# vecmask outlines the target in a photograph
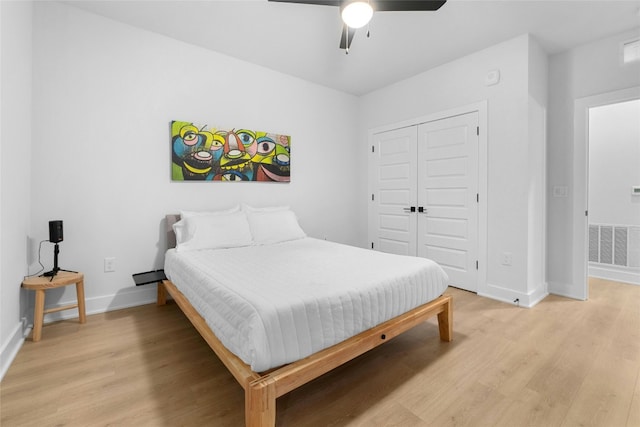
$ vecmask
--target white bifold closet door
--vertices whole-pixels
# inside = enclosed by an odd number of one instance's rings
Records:
[[[438,262],[449,275],[450,285],[475,292],[477,288],[478,222],[478,113],[474,112],[421,124],[374,134],[372,152],[371,168],[372,190],[369,223],[369,232],[373,248],[384,252],[425,257]]]
[[[374,179],[372,196],[369,223],[370,229],[369,233],[372,237],[372,248],[385,252],[406,255],[416,255],[417,233],[417,219],[415,214],[410,214],[409,210],[412,205],[415,209],[417,198],[416,190],[417,180],[417,169],[416,165],[417,151],[417,128],[413,126],[380,133],[374,135],[374,145],[372,152],[374,159],[372,164]]]

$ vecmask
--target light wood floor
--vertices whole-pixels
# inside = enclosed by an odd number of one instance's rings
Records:
[[[454,297],[454,342],[439,342],[435,320],[424,324],[278,400],[277,424],[286,426],[640,426],[640,287],[592,280],[588,303],[551,296],[532,309],[519,308],[455,289],[448,290]],[[162,307],[151,305],[90,316],[84,326],[70,320],[44,326],[40,343],[26,342],[0,385],[1,426],[242,426],[244,422],[244,392],[174,304]]]

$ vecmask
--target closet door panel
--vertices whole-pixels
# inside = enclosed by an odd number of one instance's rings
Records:
[[[372,157],[370,164],[370,177],[372,193],[369,212],[369,233],[374,249],[386,252],[405,255],[416,255],[417,225],[416,214],[410,212],[410,206],[416,206],[416,181],[417,128],[413,126],[375,134],[373,138]]]
[[[439,263],[449,275],[451,285],[476,292],[477,288],[478,218],[477,194],[478,190],[478,138],[477,134],[478,118],[477,112],[453,117],[418,125],[418,168],[417,199],[418,207],[423,207],[423,212],[418,212],[417,227],[418,231],[417,252],[418,256],[429,258]]]

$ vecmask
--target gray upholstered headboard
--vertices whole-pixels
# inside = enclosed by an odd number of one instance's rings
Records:
[[[167,214],[166,217],[166,221],[167,243],[167,249],[176,248],[176,237],[173,229],[173,225],[180,220],[180,214]]]

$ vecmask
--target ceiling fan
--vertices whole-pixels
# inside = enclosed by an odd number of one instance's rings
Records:
[[[360,28],[367,24],[371,18],[374,11],[378,12],[389,11],[434,11],[439,9],[447,0],[267,0],[276,2],[336,6],[340,8],[343,24],[340,46],[341,49],[345,49],[348,54],[356,29]]]

